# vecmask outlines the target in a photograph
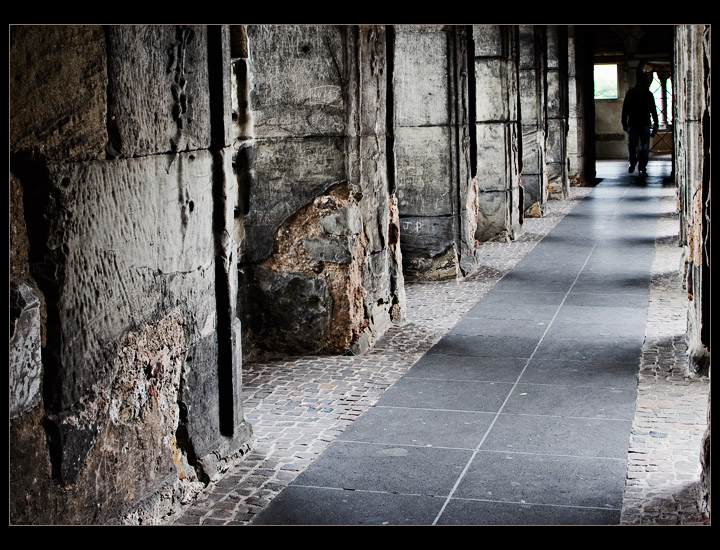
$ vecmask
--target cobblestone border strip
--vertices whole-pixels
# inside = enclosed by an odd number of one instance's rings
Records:
[[[645,338],[638,381],[638,395],[630,442],[628,468],[620,523],[634,525],[705,525],[710,523],[701,509],[698,486],[701,472],[700,457],[702,438],[707,425],[709,379],[688,376],[685,337],[687,318],[687,298],[682,288],[681,272],[682,250],[678,241],[679,226],[674,185],[663,188],[662,211],[653,267]]]
[[[482,243],[478,249],[479,270],[461,280],[406,285],[408,319],[404,324],[392,327],[369,352],[361,356],[303,357],[243,365],[243,406],[246,419],[254,426],[253,449],[236,466],[229,468],[211,484],[201,497],[180,515],[169,519],[169,523],[191,525],[245,525],[318,456],[360,415],[375,403],[383,392],[402,376],[423,355],[496,283],[509,271],[581,200],[590,192],[591,188],[573,187],[568,199],[548,201],[545,218],[525,218],[523,235],[515,241]]]

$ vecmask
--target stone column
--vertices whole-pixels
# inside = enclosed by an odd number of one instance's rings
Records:
[[[590,100],[592,100],[592,88],[588,90],[586,84],[588,70],[591,74],[593,69],[592,59],[588,65],[586,58],[587,43],[580,30],[575,26],[568,26],[568,152],[568,175],[569,185],[581,185],[594,177],[594,173],[587,174],[586,163],[585,137],[587,129],[587,119],[585,106],[587,101],[586,94],[590,94]]]
[[[685,282],[690,300],[688,315],[688,345],[693,372],[703,373],[708,371],[710,342],[709,329],[709,282],[710,248],[709,244],[710,156],[710,86],[709,71],[710,30],[702,25],[679,26],[676,30],[675,67],[675,88],[676,115],[674,122],[677,169],[676,174],[680,203],[681,236],[685,252]]]
[[[690,375],[709,375],[710,367],[710,166],[710,25],[680,25],[675,28],[674,92],[675,110],[674,126],[675,156],[675,171],[680,211],[680,230],[685,260],[684,283],[688,293],[687,337]],[[702,498],[701,506],[710,518],[711,498],[710,480],[711,476],[710,449],[711,444],[710,407],[709,395],[708,424],[700,453]]]
[[[667,100],[668,90],[668,81],[670,78],[670,74],[666,72],[660,72],[658,75],[661,87],[661,93],[660,104],[658,108],[659,123],[662,127],[668,125],[671,121],[668,115],[668,104]]]
[[[541,26],[519,26],[519,66],[520,116],[522,123],[522,184],[524,195],[524,217],[543,217],[547,195],[547,177],[545,153],[546,139],[545,98],[545,28]]]
[[[438,280],[458,277],[473,270],[476,216],[476,189],[470,173],[470,136],[468,110],[467,34],[464,27],[420,25],[396,26],[394,56],[394,87],[396,176],[400,214],[404,276],[413,280]]]
[[[547,148],[548,192],[550,198],[562,199],[568,196],[569,188],[567,169],[568,106],[567,95],[567,29],[562,26],[547,26],[547,70],[546,74],[547,84]]]
[[[16,333],[34,347],[40,336],[43,373],[40,400],[31,361],[11,365],[11,386],[26,384],[30,390],[14,410],[19,414],[12,426],[12,514],[17,520],[44,523],[101,523],[128,519],[149,524],[174,510],[177,494],[191,495],[202,488],[223,462],[246,451],[251,430],[242,415],[235,307],[237,255],[231,233],[237,193],[232,169],[230,104],[229,39],[224,26],[38,26],[14,28],[11,53],[13,123],[11,130],[12,171],[26,227],[28,267],[17,287],[18,322]],[[22,231],[19,219],[12,225]]]
[[[519,100],[517,58],[517,30],[516,26],[494,25],[473,25],[474,50],[475,124],[477,151],[478,206],[479,212],[476,234],[477,241],[516,239],[521,230],[523,208],[520,181],[521,144],[518,115]]]
[[[388,71],[386,29],[381,26],[252,25],[247,28],[249,110],[252,118],[252,150],[241,172],[251,172],[240,268],[245,355],[276,353],[358,353],[367,349],[386,329],[389,323],[404,316],[404,292],[398,236],[397,208],[388,177],[389,168],[386,100]]]

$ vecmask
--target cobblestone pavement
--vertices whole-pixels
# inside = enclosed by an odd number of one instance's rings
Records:
[[[480,248],[480,270],[461,281],[406,285],[408,318],[404,324],[392,327],[369,353],[359,356],[305,357],[243,365],[243,404],[246,419],[254,426],[252,451],[210,485],[203,496],[171,521],[177,525],[246,525],[353,421],[376,402],[379,396],[393,384],[562,218],[591,188],[572,188],[569,199],[549,202],[546,217],[525,220],[523,237],[511,243],[483,243]],[[646,340],[639,379],[639,395],[630,448],[626,493],[622,513],[623,524],[703,524],[697,503],[696,488],[700,472],[699,449],[706,422],[709,382],[683,377],[685,304],[679,278],[681,248],[677,246],[677,218],[674,212],[674,188],[667,189],[668,214],[663,220],[655,264]]]
[[[678,244],[678,220],[674,187],[668,187],[663,196],[664,216],[660,219],[650,294],[650,299],[639,379],[636,412],[631,435],[628,468],[621,520],[623,524],[644,525],[702,525],[707,523],[699,506],[698,482],[701,474],[700,447],[707,424],[709,389],[709,378],[688,378],[685,338],[687,315],[687,295],[682,289],[682,249]]]

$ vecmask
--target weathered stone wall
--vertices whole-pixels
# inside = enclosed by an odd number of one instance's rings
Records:
[[[437,280],[461,277],[474,269],[475,231],[477,223],[477,187],[471,173],[470,119],[468,91],[468,34],[465,27],[424,25],[401,25],[396,27],[394,54],[395,151],[397,167],[396,175],[401,227],[401,242],[405,277],[412,280]]]
[[[236,245],[229,238],[237,194],[230,144],[229,41],[225,28],[158,26],[25,26],[11,28],[11,316],[10,394],[11,400],[10,514],[12,523],[60,523],[153,522],[203,487],[222,461],[245,450],[251,429],[243,421],[240,398],[238,322],[234,315]]]
[[[473,25],[475,89],[475,126],[477,149],[477,174],[479,215],[476,236],[477,241],[504,240],[517,238],[521,230],[523,208],[520,181],[520,132],[518,114],[519,105],[517,53],[517,30],[516,26],[492,25]]]
[[[674,85],[675,97],[674,138],[676,143],[675,176],[678,189],[681,240],[684,250],[684,281],[688,294],[688,312],[687,337],[690,371],[696,375],[710,375],[710,369],[710,119],[710,26],[698,25],[682,25],[675,28],[675,70]],[[704,506],[709,516],[711,505],[710,474],[710,407],[708,407],[708,426],[703,443],[700,459],[703,469],[702,479]]]
[[[548,178],[545,155],[547,122],[546,117],[545,68],[546,63],[545,26],[519,26],[519,63],[518,70],[519,76],[520,108],[522,127],[522,185],[524,196],[524,217],[543,217],[547,195]]]
[[[301,353],[331,353],[362,352],[384,333],[390,322],[404,317],[404,291],[398,235],[398,214],[389,173],[393,158],[388,150],[387,113],[388,61],[386,29],[381,26],[252,26],[246,27],[248,99],[252,138],[246,163],[240,168],[249,180],[240,273],[243,291],[240,306],[244,314],[244,346],[247,357],[260,352]]]

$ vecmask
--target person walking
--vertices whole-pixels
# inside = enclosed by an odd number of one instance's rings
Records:
[[[659,126],[657,111],[653,94],[649,90],[652,79],[651,73],[639,72],[636,85],[628,91],[623,102],[622,115],[622,126],[624,131],[628,133],[628,144],[629,162],[628,173],[633,173],[637,164],[641,176],[647,176],[647,165],[649,157],[650,143],[650,138],[656,134]]]

